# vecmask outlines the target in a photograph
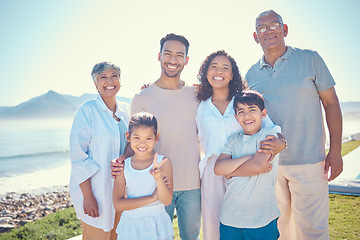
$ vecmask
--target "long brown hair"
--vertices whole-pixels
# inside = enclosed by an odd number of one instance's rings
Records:
[[[241,78],[238,67],[235,60],[226,52],[223,50],[219,50],[219,51],[211,53],[204,61],[201,66],[197,77],[200,83],[197,87],[197,97],[200,101],[204,101],[211,97],[213,93],[213,89],[209,82],[207,78],[207,72],[210,64],[215,57],[220,55],[224,56],[228,58],[231,64],[233,77],[229,84],[229,94],[227,100],[231,100],[233,96],[244,89],[244,85]]]

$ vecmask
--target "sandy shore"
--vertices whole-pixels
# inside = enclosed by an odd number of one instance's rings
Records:
[[[5,195],[0,197],[0,232],[8,231],[14,228],[22,226],[27,223],[36,220],[40,219],[60,209],[67,208],[72,206],[68,189],[68,186],[54,188],[50,192],[42,193],[37,192],[31,193],[9,193]]]

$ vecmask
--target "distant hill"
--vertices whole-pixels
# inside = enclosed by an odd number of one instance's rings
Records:
[[[343,113],[354,112],[360,112],[360,102],[341,102],[340,105]]]
[[[91,99],[95,98],[98,94],[84,94],[79,97],[57,93],[51,90],[46,93],[42,95],[33,98],[29,100],[14,107],[0,107],[0,119],[8,119],[41,118],[66,118],[73,117],[75,112],[82,103]],[[345,119],[360,119],[360,102],[341,102],[340,104],[342,111],[342,113]],[[118,96],[117,99],[119,101],[130,103],[132,98]]]
[[[14,107],[0,107],[0,119],[6,119],[47,118],[66,118],[73,117],[75,112],[82,103],[88,100],[95,98],[98,94],[84,94],[79,97],[68,95],[59,94],[51,90],[47,92],[47,93],[31,99]],[[130,103],[132,98],[118,97],[118,101]]]
[[[0,113],[5,110],[10,108],[12,107],[1,107],[0,105]]]
[[[360,102],[341,102],[340,104],[342,112],[343,118],[346,119],[359,119],[360,121]]]

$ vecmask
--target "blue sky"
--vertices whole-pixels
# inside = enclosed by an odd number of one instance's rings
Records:
[[[190,41],[189,62],[182,74],[182,79],[189,84],[197,82],[196,75],[203,60],[213,51],[224,49],[235,58],[243,77],[246,72],[262,55],[261,47],[253,41],[254,20],[260,12],[270,9],[277,11],[290,28],[286,43],[291,46],[316,50],[324,59],[336,82],[336,90],[341,102],[360,101],[360,80],[357,75],[360,33],[359,28],[360,16],[357,11],[360,7],[360,1],[354,0],[321,0],[317,1],[311,0],[296,1],[284,0],[251,1],[233,0],[204,0],[196,1],[192,0],[172,1],[154,0],[112,1],[79,0],[75,1],[65,0],[42,1],[38,0],[0,0],[0,69],[1,75],[0,106],[14,106],[51,90],[64,94],[79,96],[84,93],[97,93],[89,73],[96,62],[109,61],[119,64],[122,70],[122,88],[118,95],[130,97],[145,83],[155,81],[160,75],[160,67],[157,57],[161,37],[171,32],[184,35]]]

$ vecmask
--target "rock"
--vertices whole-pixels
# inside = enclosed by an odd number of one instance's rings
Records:
[[[21,220],[19,223],[20,226],[24,226],[26,223],[30,223],[32,221],[28,220]]]
[[[4,217],[8,217],[14,219],[16,218],[16,215],[14,214],[8,214],[4,215]]]
[[[40,219],[60,209],[61,209],[73,206],[70,197],[68,190],[68,186],[62,190],[49,193],[35,195],[27,193],[19,194],[14,193],[10,193],[5,196],[1,196],[0,201],[0,220],[1,228],[0,232],[9,230],[15,227],[22,226],[29,222]]]
[[[5,232],[10,230],[16,227],[10,224],[0,224],[0,232]]]
[[[0,220],[0,224],[9,223],[12,219],[13,218],[7,217],[1,217]]]
[[[1,211],[1,215],[11,214],[10,213],[10,211],[6,210],[5,209],[2,213]]]

